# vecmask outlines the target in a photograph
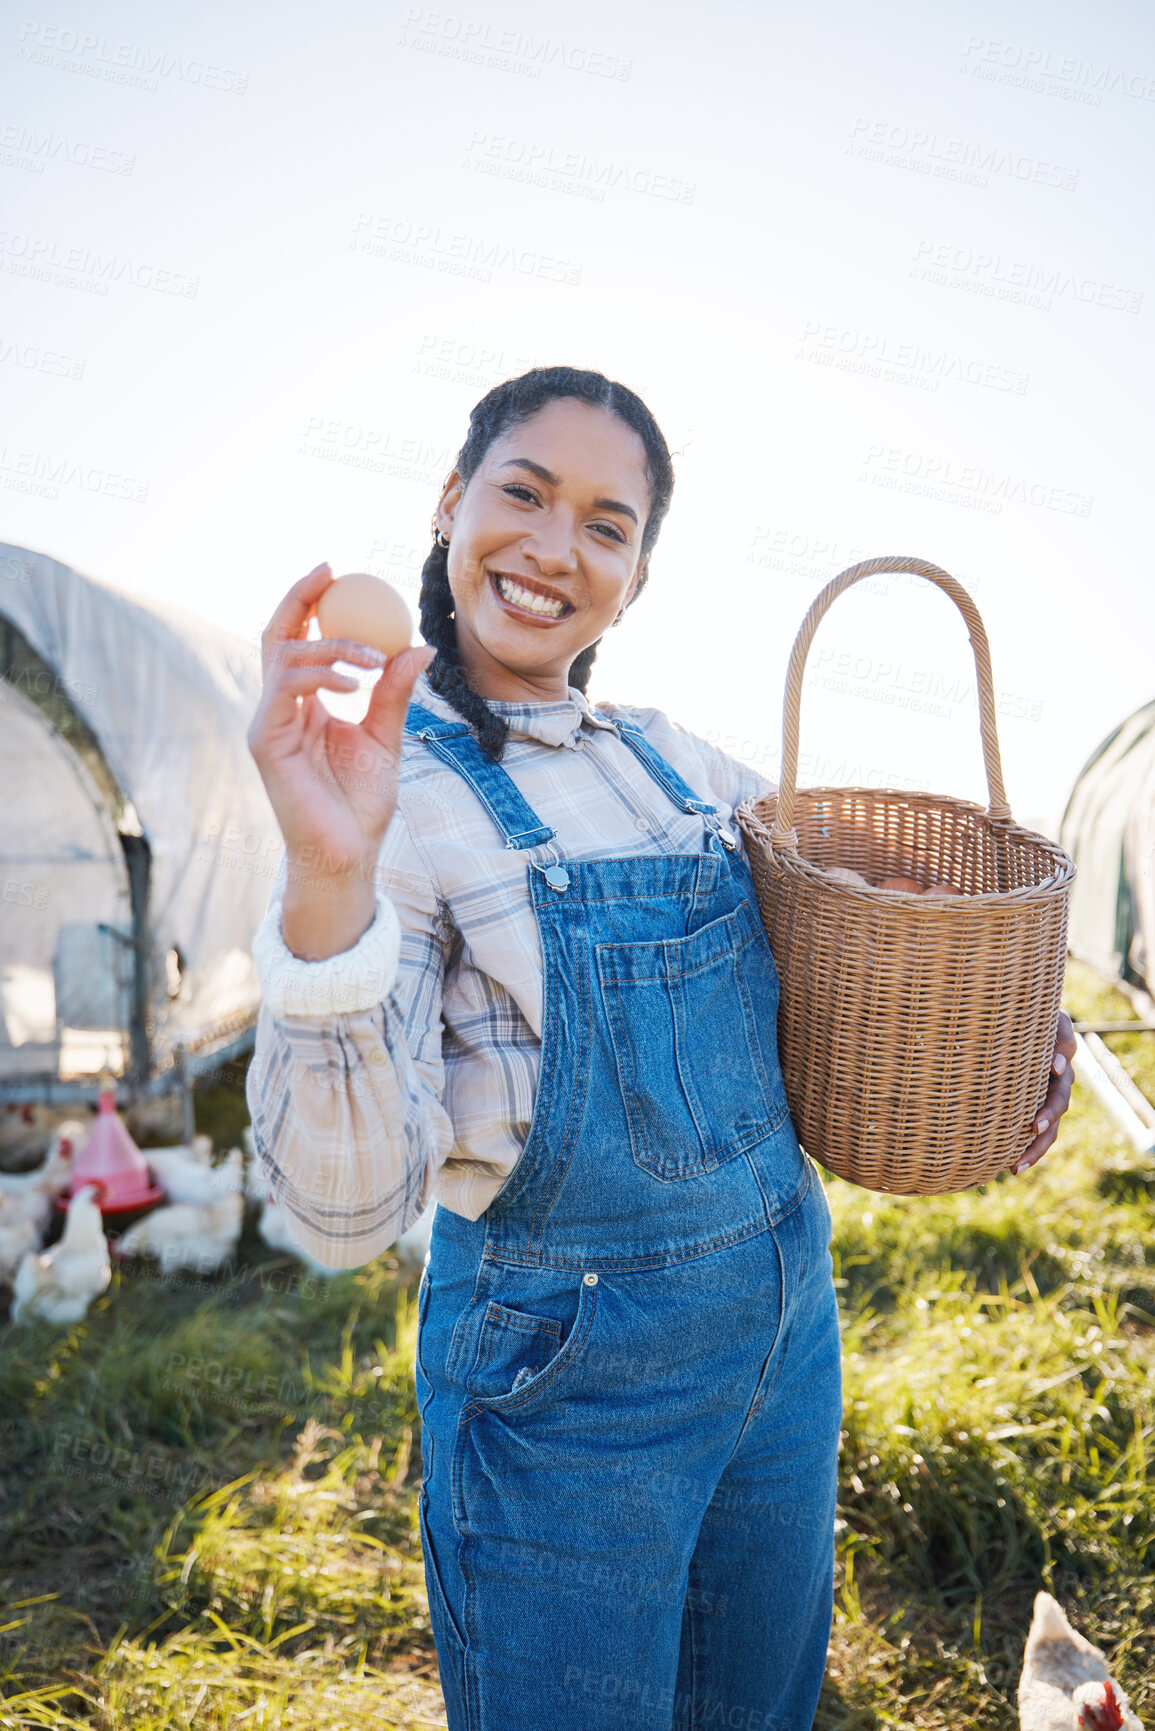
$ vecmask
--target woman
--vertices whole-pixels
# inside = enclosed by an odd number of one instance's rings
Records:
[[[549,367],[503,383],[481,400],[438,504],[421,594],[422,647],[389,660],[359,727],[330,718],[315,693],[355,684],[331,665],[384,659],[342,640],[306,641],[309,620],[332,573],[323,565],[288,591],[262,639],[267,684],[248,738],[287,843],[282,879],[255,944],[264,1000],[247,1090],[261,1162],[304,1247],[332,1266],[359,1266],[387,1247],[437,1195],[431,1250],[420,1288],[417,1378],[425,1472],[419,1508],[429,1598],[451,1731],[598,1731],[611,1727],[810,1727],[821,1684],[832,1609],[834,1503],[841,1403],[839,1341],[825,1193],[790,1123],[776,1049],[777,978],[732,809],[772,784],[656,711],[585,700],[597,644],[642,590],[673,482],[668,447],[643,402],[601,374]],[[1071,1086],[1064,1027],[1054,1083],[1028,1160],[1049,1147]]]

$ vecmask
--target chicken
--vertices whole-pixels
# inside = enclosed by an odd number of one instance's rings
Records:
[[[1057,1601],[1044,1591],[1036,1595],[1032,1625],[1028,1635],[1018,1693],[1021,1731],[1126,1731],[1144,1731],[1140,1721],[1130,1710],[1126,1695],[1110,1676],[1104,1654],[1071,1626]]]
[[[75,1115],[77,1108],[70,1109],[34,1103],[7,1102],[0,1109],[0,1158],[19,1160],[31,1156],[42,1156],[50,1149],[57,1134],[78,1131],[77,1146],[86,1138],[92,1119],[91,1109],[81,1106],[78,1111],[85,1116],[83,1124]]]
[[[87,1141],[88,1129],[77,1120],[68,1120],[53,1132],[48,1152],[44,1161],[32,1170],[19,1173],[0,1173],[0,1195],[7,1197],[26,1196],[38,1191],[54,1196],[68,1187],[71,1177],[73,1153]]]
[[[39,1249],[43,1241],[43,1234],[36,1221],[14,1207],[5,1198],[0,1198],[0,1281],[11,1284],[15,1270],[25,1255]]]
[[[238,1190],[232,1190],[206,1204],[184,1203],[158,1208],[139,1220],[122,1235],[116,1247],[118,1257],[151,1255],[159,1260],[161,1273],[167,1275],[184,1268],[203,1273],[217,1272],[235,1251],[243,1223],[243,1197]]]
[[[434,1214],[437,1204],[431,1200],[418,1218],[392,1246],[393,1253],[397,1255],[403,1267],[413,1272],[423,1267],[430,1246]]]
[[[244,1127],[242,1131],[242,1138],[247,1156],[245,1172],[244,1187],[245,1195],[254,1202],[263,1202],[269,1192],[268,1180],[262,1169],[258,1154],[253,1130],[251,1124]]]
[[[289,1214],[279,1205],[271,1194],[267,1194],[258,1223],[257,1230],[263,1240],[270,1248],[290,1254],[299,1260],[314,1274],[325,1279],[330,1279],[344,1271],[319,1262],[298,1244],[292,1233]]]
[[[243,1179],[243,1158],[240,1148],[233,1148],[221,1164],[215,1166],[202,1157],[197,1145],[202,1140],[198,1137],[191,1150],[185,1147],[146,1150],[146,1156],[155,1180],[164,1190],[170,1202],[177,1204],[208,1204],[231,1192],[240,1191]],[[211,1157],[211,1140],[206,1136],[204,1140]]]
[[[62,1125],[54,1135],[47,1157],[40,1166],[27,1173],[1,1175],[0,1180],[0,1227],[13,1228],[22,1222],[32,1223],[36,1242],[29,1240],[24,1249],[38,1249],[47,1235],[57,1195],[70,1186],[73,1155],[78,1142],[68,1131],[75,1131],[80,1141],[87,1138],[87,1130],[78,1123]]]
[[[76,1322],[84,1317],[92,1300],[105,1291],[111,1280],[111,1264],[98,1201],[101,1186],[84,1184],[70,1199],[63,1235],[50,1249],[26,1254],[15,1270],[12,1321],[35,1317],[58,1323]]]

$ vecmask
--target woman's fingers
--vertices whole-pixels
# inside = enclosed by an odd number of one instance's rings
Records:
[[[1052,1068],[1054,1074],[1058,1075],[1069,1068],[1077,1054],[1077,1043],[1072,1021],[1067,1012],[1060,1011]]]
[[[285,666],[330,663],[340,660],[372,668],[383,668],[387,659],[383,652],[369,645],[362,644],[350,639],[334,638],[303,639],[287,639],[270,646],[270,670]]]
[[[1058,1131],[1058,1121],[1069,1105],[1074,1076],[1073,1068],[1068,1061],[1064,1063],[1061,1073],[1051,1082],[1043,1104],[1035,1119],[1036,1135],[1013,1168],[1017,1175],[1036,1163],[1055,1141]]]
[[[248,745],[255,759],[260,762],[263,746],[272,735],[297,722],[299,715],[297,700],[314,695],[321,687],[346,692],[358,685],[355,676],[342,674],[326,666],[312,665],[279,669],[266,681],[258,708],[248,733]]]
[[[262,666],[267,672],[269,655],[282,641],[306,638],[309,623],[319,597],[334,579],[328,562],[324,561],[292,586],[275,609],[261,637]]]
[[[435,646],[415,645],[389,658],[381,675],[372,688],[368,710],[360,726],[379,744],[394,752],[398,750],[413,687],[420,674],[430,666],[437,653]]]

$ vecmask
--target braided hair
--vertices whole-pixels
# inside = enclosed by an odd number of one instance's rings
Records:
[[[670,503],[674,477],[668,445],[648,408],[634,392],[598,372],[558,366],[537,368],[496,385],[472,409],[468,434],[454,464],[464,487],[493,443],[554,399],[571,398],[609,411],[640,435],[646,454],[646,474],[651,504],[641,536],[639,574],[631,605],[648,580],[650,555]],[[448,549],[436,541],[422,568],[419,613],[422,636],[438,653],[425,673],[431,687],[474,728],[482,751],[495,762],[502,758],[510,727],[469,684],[459,658],[453,600],[448,574]],[[600,637],[572,661],[567,681],[584,694],[600,642]]]

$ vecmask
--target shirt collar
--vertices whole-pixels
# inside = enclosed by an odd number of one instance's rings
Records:
[[[583,727],[617,730],[613,721],[595,711],[578,688],[569,685],[567,699],[550,702],[510,702],[487,700],[492,710],[508,723],[511,735],[531,738],[550,746],[576,749],[581,741]],[[446,719],[464,719],[429,684],[423,672],[415,682],[413,698]]]

